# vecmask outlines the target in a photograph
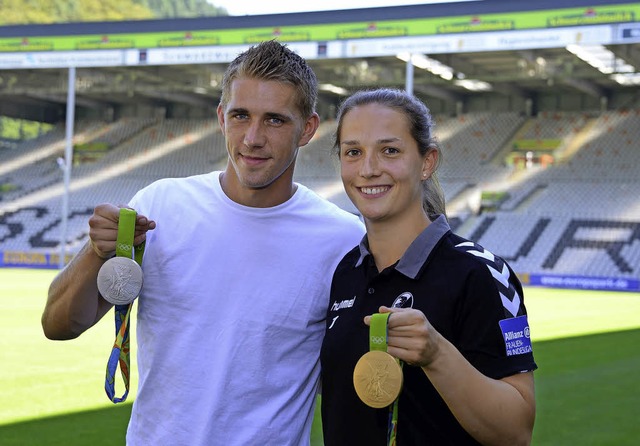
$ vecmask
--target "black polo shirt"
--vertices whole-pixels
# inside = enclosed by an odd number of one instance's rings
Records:
[[[397,263],[379,272],[368,250],[366,238],[342,259],[333,277],[330,304],[327,315],[327,329],[321,352],[322,374],[322,414],[325,445],[385,445],[389,418],[389,408],[373,409],[360,402],[353,385],[353,370],[359,358],[369,350],[369,328],[363,322],[364,316],[376,313],[380,305],[415,308],[423,312],[435,329],[452,343],[474,367],[487,376],[497,379],[537,368],[532,353],[521,284],[509,266],[501,259],[478,245],[452,233],[444,216],[438,216],[414,241]],[[463,445],[478,444],[460,425],[421,369],[405,364],[403,368],[404,382],[399,401],[397,433],[397,445]]]

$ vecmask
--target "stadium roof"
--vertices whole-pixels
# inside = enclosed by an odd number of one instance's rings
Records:
[[[309,37],[317,48],[341,44],[347,57],[313,57],[309,60],[324,87],[323,99],[338,101],[342,94],[364,87],[385,86],[404,87],[406,80],[407,63],[400,53],[369,51],[367,45],[388,46],[403,39],[407,42],[417,39],[412,56],[415,65],[413,87],[416,94],[455,103],[480,94],[534,99],[541,94],[581,94],[594,98],[605,98],[615,94],[626,94],[638,101],[638,84],[624,85],[624,80],[614,78],[615,73],[627,75],[640,72],[640,25],[637,20],[640,3],[624,1],[541,0],[485,1],[404,6],[304,13],[163,20],[11,26],[0,27],[0,56],[8,58],[20,52],[26,60],[32,60],[39,42],[97,36],[103,36],[101,44],[115,44],[118,35],[168,35],[182,33],[189,37],[208,32],[232,34],[234,30],[253,30],[253,39],[277,37],[293,46],[302,29],[320,29],[325,26],[343,30],[355,23],[352,35],[323,41]],[[77,75],[77,106],[98,108],[146,102],[152,105],[184,104],[202,108],[213,108],[219,97],[219,83],[227,62],[198,60],[198,54],[168,63],[136,63],[117,66],[79,67]],[[17,69],[9,64],[7,69],[0,70],[0,114],[49,121],[61,120],[66,102],[67,72],[65,67],[31,66]],[[539,11],[556,11],[561,24],[540,29],[518,30],[510,18],[528,14],[532,17]],[[411,24],[420,19],[450,27],[432,44],[411,35]],[[502,41],[472,48],[474,38],[493,34]],[[596,52],[615,64],[611,67],[597,67]],[[193,45],[185,48],[171,48],[163,51],[181,50],[187,55],[201,47]],[[146,56],[147,50],[134,44],[130,49]],[[582,41],[589,43],[586,54],[580,53]],[[526,42],[517,42],[512,31],[517,31]],[[575,49],[566,44],[567,40],[576,42]],[[399,29],[407,35],[393,34]]]

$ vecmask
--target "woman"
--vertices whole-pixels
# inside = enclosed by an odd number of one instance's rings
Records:
[[[443,195],[436,177],[441,154],[432,133],[433,125],[428,108],[417,99],[399,90],[380,89],[359,92],[347,99],[339,109],[335,146],[340,157],[341,175],[346,192],[363,217],[368,232],[362,242],[342,259],[334,274],[322,353],[322,416],[325,445],[405,445],[530,444],[535,415],[533,370],[537,368],[533,358],[521,285],[509,266],[484,248],[453,233],[446,220]],[[373,313],[390,313],[387,325],[387,352],[402,364],[403,384],[399,397],[386,408],[373,408],[361,401],[354,386],[354,369],[360,358],[370,350],[370,320]]]

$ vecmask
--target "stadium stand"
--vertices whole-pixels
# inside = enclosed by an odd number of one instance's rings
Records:
[[[519,274],[557,274],[634,279],[640,274],[640,180],[637,175],[640,153],[633,143],[640,135],[640,109],[591,113],[545,113],[529,118],[513,113],[470,113],[457,117],[439,117],[436,133],[444,152],[441,180],[448,202],[449,216],[457,232],[476,241],[493,252],[506,258]],[[226,162],[225,142],[214,119],[129,120],[114,123],[86,122],[78,124],[78,141],[108,141],[111,147],[101,158],[74,166],[70,191],[70,211],[67,236],[69,250],[74,253],[87,238],[87,220],[95,204],[104,201],[124,203],[140,188],[162,177],[191,175],[223,168]],[[55,161],[64,151],[61,130],[57,128],[35,141],[26,142],[20,150],[3,151],[0,184],[12,182],[20,189],[3,194],[0,203],[0,246],[4,251],[51,252],[59,248],[62,175]],[[300,150],[295,179],[351,212],[356,212],[341,187],[336,157],[331,152],[336,123],[330,121],[322,124],[314,140]],[[555,150],[556,161],[553,165],[524,167],[504,162],[514,138],[543,138],[548,135],[562,140]],[[506,191],[506,197],[495,210],[479,209],[471,200],[485,189]]]
[[[300,149],[296,168],[294,176],[294,180],[305,185],[349,212],[358,213],[348,198],[345,193],[340,179],[338,158],[333,149],[336,126],[335,122],[329,121],[321,124],[316,134],[307,146]]]
[[[640,127],[640,112],[635,110],[608,111],[598,115],[577,117],[573,114],[545,116],[533,119],[526,127],[538,129],[539,135],[560,135],[559,127],[567,129],[566,122],[577,123],[561,137],[567,142],[558,147],[559,158],[555,165],[544,169],[535,167],[530,175],[514,173],[511,183],[501,186],[508,191],[509,196],[495,212],[485,212],[468,218],[461,233],[470,237],[494,252],[507,258],[516,271],[542,274],[551,273],[634,279],[639,276],[640,235],[640,184],[637,173],[640,162],[640,152],[632,142],[638,135]]]
[[[443,157],[439,175],[446,199],[451,228],[506,259],[527,284],[532,277],[556,277],[558,286],[583,278],[613,280],[613,288],[625,281],[640,290],[640,149],[640,94],[637,86],[640,55],[636,2],[546,1],[542,2],[490,0],[460,4],[398,6],[312,13],[91,24],[91,31],[101,35],[123,33],[138,39],[138,33],[173,33],[176,29],[214,31],[232,40],[218,48],[192,41],[192,32],[185,33],[184,47],[166,48],[161,39],[149,48],[146,38],[120,53],[123,59],[114,64],[78,66],[73,168],[69,188],[65,251],[74,254],[87,239],[87,219],[97,202],[127,203],[136,191],[159,178],[191,175],[224,168],[227,150],[212,108],[220,100],[222,72],[232,57],[223,50],[264,38],[265,24],[272,23],[275,37],[288,41],[308,58],[322,86],[317,107],[323,122],[313,140],[299,151],[294,179],[351,212],[358,213],[342,189],[336,156],[332,154],[335,110],[343,96],[359,88],[407,87],[410,73],[412,90],[432,109]],[[2,27],[4,41],[0,110],[7,117],[54,125],[53,129],[31,140],[17,141],[15,131],[0,136],[0,265],[57,267],[51,257],[61,250],[64,183],[61,162],[65,149],[65,84],[69,59],[104,56],[102,40],[95,52],[74,51],[53,59],[32,57],[39,42],[75,40],[83,46],[87,23]],[[415,19],[438,22],[438,30],[424,35],[415,27],[395,26]],[[608,54],[612,67],[595,64],[575,49],[579,45],[592,52]],[[400,50],[428,57],[408,65]],[[309,27],[309,38],[286,32],[291,27]],[[477,90],[464,85],[478,80],[489,88]],[[509,20],[491,20],[491,15],[508,11]],[[362,28],[342,29],[343,23],[361,22]],[[531,12],[546,20],[529,20]]]

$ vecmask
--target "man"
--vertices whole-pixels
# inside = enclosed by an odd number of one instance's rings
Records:
[[[127,433],[127,445],[308,445],[319,374],[319,354],[332,274],[339,259],[362,238],[364,229],[359,220],[292,181],[298,148],[308,144],[318,127],[316,76],[303,59],[274,40],[254,46],[237,57],[227,68],[217,114],[228,152],[228,163],[224,171],[178,179],[163,179],[138,192],[128,205],[138,212],[134,245],[147,241],[143,261],[144,285],[138,301],[137,327],[139,386]],[[112,307],[99,294],[96,284],[98,269],[114,254],[119,209],[111,204],[98,205],[90,220],[90,241],[52,283],[42,321],[45,336],[54,339],[73,339],[98,321]]]

